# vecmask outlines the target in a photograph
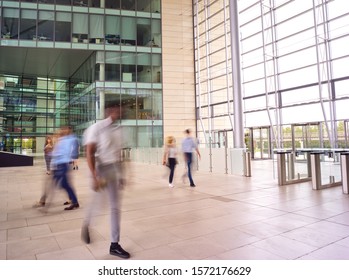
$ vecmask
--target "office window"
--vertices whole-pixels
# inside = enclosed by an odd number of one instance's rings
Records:
[[[108,81],[120,81],[120,75],[121,77],[120,71],[121,57],[121,53],[119,52],[106,52],[105,55],[105,80]]]
[[[159,54],[153,54],[151,55],[152,63],[152,82],[155,83],[161,83],[162,71],[161,62],[161,55]]]
[[[120,9],[121,5],[120,4],[120,0],[105,0],[105,7],[109,9]]]
[[[33,10],[23,10],[21,11],[20,28],[20,39],[29,40],[35,40],[36,38],[36,29],[37,15],[37,11]]]
[[[134,18],[127,17],[123,17],[121,27],[122,27],[121,32],[121,42],[125,45],[131,45],[135,46],[136,44],[136,19]]]
[[[137,57],[137,80],[138,82],[149,83],[151,82],[152,71],[151,70],[151,55],[149,54],[145,54],[139,53]]]
[[[162,118],[162,92],[159,90],[153,90],[152,99],[153,119],[157,120],[161,120]]]
[[[151,0],[145,0],[141,1],[137,1],[137,11],[150,12],[151,10]]]
[[[104,40],[104,32],[103,28],[104,24],[104,16],[102,15],[95,15],[90,15],[89,25],[90,23],[89,34],[90,43],[94,43],[98,44],[103,42]]]
[[[54,4],[55,2],[55,0],[38,0],[38,3],[47,4]],[[36,0],[31,1],[34,2],[36,2]]]
[[[76,6],[87,7],[88,5],[88,0],[74,0],[72,1],[74,6]]]
[[[72,4],[72,0],[56,0],[56,5],[71,5]]]
[[[90,0],[89,2],[89,6],[92,7],[100,7],[100,2],[102,1],[98,0]]]
[[[152,47],[160,47],[161,45],[161,21],[157,19],[152,19],[151,22],[151,30],[152,36],[151,34],[152,42]]]
[[[137,92],[136,107],[137,115],[137,119],[148,120],[154,119],[153,118],[153,113],[152,98],[152,94],[150,90],[138,90]]]
[[[76,42],[84,43],[88,43],[88,15],[84,14],[74,13],[73,16],[73,42],[78,43]]]
[[[1,28],[2,38],[9,39],[18,39],[18,34],[19,14],[19,10],[15,9],[8,8],[4,8],[3,11],[2,26]]]
[[[105,40],[106,44],[120,44],[121,37],[120,36],[120,21],[121,23],[120,17],[114,16],[106,16],[105,31]]]
[[[133,0],[121,0],[121,9],[126,10],[133,10],[134,12],[135,8],[135,2],[137,1]]]
[[[151,34],[151,23],[150,19],[140,18],[138,18],[137,21],[137,27],[136,25],[137,31],[137,45],[140,46],[150,46],[153,44]]]
[[[160,13],[161,11],[160,2],[161,4],[160,0],[152,0],[151,3],[151,12],[156,13]]]
[[[72,17],[70,13],[58,12],[56,14],[55,33],[55,41],[60,42],[70,42],[71,40],[71,24]]]
[[[38,31],[37,38],[38,40],[49,41],[53,41],[54,23],[54,12],[48,11],[39,11]]]
[[[125,82],[135,82],[136,80],[136,55],[135,53],[131,53],[123,52],[121,58],[121,73],[122,81]]]

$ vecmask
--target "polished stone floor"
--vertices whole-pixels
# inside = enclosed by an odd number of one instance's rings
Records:
[[[196,172],[194,176],[197,187],[191,188],[181,180],[183,168],[180,164],[176,171],[174,188],[169,188],[166,177],[166,167],[136,163],[130,163],[128,167],[128,183],[123,192],[121,245],[130,252],[133,260],[199,260],[203,259],[220,260],[289,260],[293,259],[312,260],[349,260],[349,196],[342,193],[341,186],[316,191],[311,189],[311,182],[279,187],[274,173],[276,165],[271,161],[253,161],[252,166],[252,177]],[[47,178],[42,160],[36,160],[34,167],[20,167],[0,168],[0,260],[109,260],[118,258],[109,254],[109,220],[108,203],[103,199],[91,225],[92,244],[85,245],[80,238],[80,229],[91,191],[88,186],[86,162],[81,158],[78,171],[71,170],[71,178],[77,193],[81,208],[71,211],[64,211],[62,203],[67,199],[63,190],[57,191],[48,213],[43,213],[32,206],[39,198]]]

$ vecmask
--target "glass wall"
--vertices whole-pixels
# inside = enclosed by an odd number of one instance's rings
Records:
[[[38,77],[33,73],[22,74],[20,68],[17,75],[0,74],[0,122],[1,128],[0,141],[7,151],[21,152],[25,149],[38,153],[42,152],[41,145],[45,135],[52,133],[62,125],[71,125],[77,135],[81,137],[85,129],[92,123],[101,118],[103,102],[112,99],[121,100],[124,108],[122,123],[130,133],[129,146],[150,147],[162,146],[163,117],[162,106],[162,87],[161,83],[162,71],[160,0],[115,0],[111,1],[90,0],[86,1],[54,0],[44,0],[0,1],[0,46],[13,46],[37,48],[56,48],[58,52],[68,52],[72,49],[92,50],[90,58],[79,66],[72,76],[65,72],[60,77],[50,77],[49,73],[43,77]],[[50,69],[53,74],[61,72]]]
[[[150,13],[138,12],[138,14],[126,15],[105,14],[102,9],[93,10],[85,9],[72,12],[70,7],[63,12],[59,6],[49,5],[42,6],[34,5],[25,5],[27,6],[15,8],[5,6],[0,10],[1,32],[0,45],[9,45],[9,40],[17,40],[46,41],[59,43],[64,42],[73,43],[66,45],[57,43],[56,47],[73,48],[82,48],[86,49],[86,46],[79,44],[102,44],[124,46],[139,46],[151,48],[157,48],[161,47],[161,24],[160,15]],[[94,48],[90,48],[98,50],[105,49],[98,47]],[[24,44],[24,46],[37,46],[30,44]],[[144,7],[144,9],[152,10],[148,6]],[[54,46],[52,45],[42,45],[40,42],[39,46]],[[129,4],[124,3],[128,8]]]
[[[38,153],[42,152],[41,141],[46,135],[51,134],[62,125],[66,125],[70,124],[70,110],[69,106],[63,106],[69,102],[69,90],[68,81],[64,80],[42,78],[40,77],[0,75],[0,81],[2,86],[0,90],[0,139],[2,150],[18,153]]]
[[[240,44],[244,122],[246,128],[270,127],[272,147],[284,148],[283,136],[291,124],[301,127],[319,123],[323,130],[321,144],[319,138],[314,140],[319,146],[335,148],[343,144],[343,125],[349,118],[349,113],[342,104],[348,102],[349,96],[348,85],[349,77],[346,65],[349,60],[349,49],[345,47],[349,41],[349,33],[346,27],[349,20],[349,8],[345,0],[327,1],[318,0],[292,1],[252,1],[238,0],[238,8],[240,33]],[[204,1],[194,0],[195,49],[199,137],[207,143],[209,138],[204,135],[212,135],[223,127],[233,130],[233,123],[229,117],[233,118],[231,87],[233,86],[231,81],[230,36],[229,28],[230,24],[229,1]]]

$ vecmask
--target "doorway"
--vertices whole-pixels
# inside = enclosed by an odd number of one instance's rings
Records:
[[[270,127],[252,127],[254,128],[250,128],[250,139],[249,143],[251,152],[251,158],[256,160],[259,159],[259,160],[264,159],[271,159],[271,140]]]
[[[349,120],[345,120],[344,123],[344,134],[345,148],[349,148]]]
[[[323,146],[323,137],[322,126],[318,123],[308,123],[304,124],[294,124],[291,126],[292,136],[292,150],[301,149],[318,148],[322,148]]]

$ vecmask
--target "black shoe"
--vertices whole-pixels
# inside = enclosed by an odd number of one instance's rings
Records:
[[[194,184],[190,184],[190,187],[196,187],[196,185]]]
[[[73,204],[72,204],[68,207],[64,208],[64,210],[72,210],[76,208],[79,208],[79,204],[77,203]]]
[[[126,259],[130,258],[130,254],[123,249],[118,243],[112,243],[110,247],[110,254],[113,255]]]
[[[67,201],[63,203],[63,205],[67,205],[71,204],[71,201]]]
[[[90,239],[89,229],[88,226],[83,226],[81,232],[81,238],[83,241],[84,242],[87,244],[89,244],[91,240]]]

